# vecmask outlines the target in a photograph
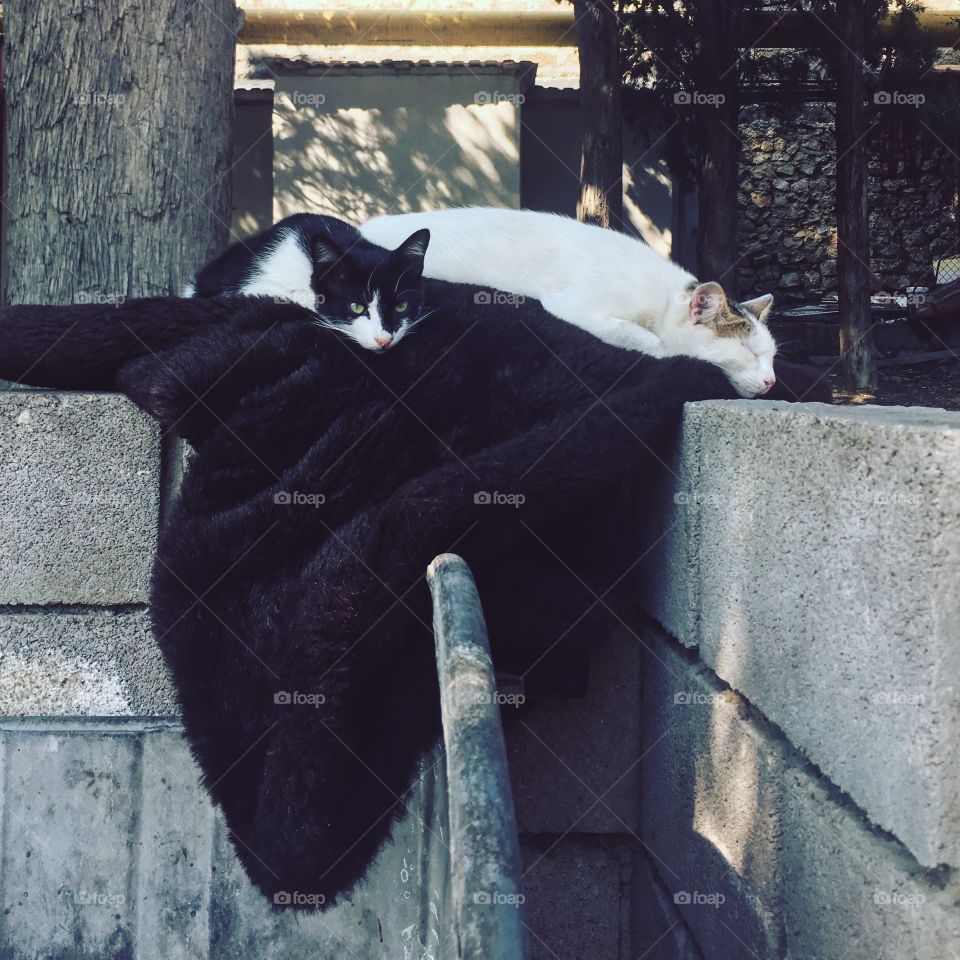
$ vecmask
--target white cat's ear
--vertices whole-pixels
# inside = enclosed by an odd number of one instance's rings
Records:
[[[421,229],[414,233],[398,247],[395,253],[398,257],[409,259],[424,259],[430,239],[430,231],[427,229]]]
[[[726,295],[721,285],[715,282],[707,282],[697,286],[691,295],[689,306],[689,316],[696,323],[708,325],[715,322],[722,315],[727,303]]]
[[[318,234],[311,239],[311,253],[315,264],[330,264],[335,263],[340,260],[343,255],[342,252],[334,242],[327,237]]]
[[[774,297],[768,294],[741,303],[741,306],[746,310],[760,322],[764,322],[772,306]]]

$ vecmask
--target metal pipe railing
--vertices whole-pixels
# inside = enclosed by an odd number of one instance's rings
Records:
[[[509,773],[487,635],[478,593],[471,573],[463,558],[443,553],[429,565],[427,577],[433,598],[434,628],[447,771],[453,911],[460,959],[528,960],[529,953],[522,916],[523,898],[519,884],[521,864]]]

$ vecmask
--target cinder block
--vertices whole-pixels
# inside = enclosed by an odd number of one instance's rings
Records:
[[[697,439],[698,421],[689,412],[698,405],[687,404],[680,431],[672,448],[663,460],[659,475],[652,475],[643,488],[632,492],[639,555],[636,578],[638,595],[645,610],[685,645],[694,646],[698,643],[700,598],[697,502],[690,492],[699,490],[699,461],[688,452],[698,449]]]
[[[159,650],[153,638],[148,613],[143,609],[130,612],[99,611],[87,613],[0,613],[0,716],[166,716],[179,713],[174,692]]]
[[[765,960],[783,957],[782,909],[778,870],[780,853],[779,798],[783,758],[742,716],[742,705],[734,692],[723,690],[703,667],[689,662],[680,649],[658,637],[655,628],[645,633],[642,710],[645,740],[642,767],[642,837],[669,894],[708,958]]]
[[[693,486],[675,490],[694,532],[666,545],[682,555],[671,559],[667,587],[643,593],[645,607],[686,644],[699,644],[702,659],[769,718],[879,825],[895,834],[925,866],[960,865],[960,782],[953,774],[960,760],[960,424],[960,414],[915,408],[838,408],[821,405],[735,401],[694,404],[686,408],[681,480]],[[696,612],[683,622],[663,599],[689,602]]]
[[[769,960],[844,960],[854,956],[890,960],[919,956],[947,960],[960,954],[960,912],[956,907],[960,886],[947,872],[923,870],[902,844],[877,830],[838,789],[821,779],[764,721],[755,718],[742,699],[651,627],[651,652],[645,659],[643,712],[648,740],[643,765],[643,837],[653,852],[653,861],[665,884],[674,891],[683,915],[707,958]]]
[[[121,395],[37,391],[0,391],[0,604],[17,605],[62,604],[114,605],[147,602],[156,539],[160,476],[159,431],[154,423]]]
[[[598,648],[592,657],[588,692],[586,698],[540,702],[527,712],[507,705],[501,708],[519,832],[524,833],[629,833],[637,830],[637,798],[639,786],[640,720],[637,708],[640,684],[640,640],[625,626],[619,628]]]

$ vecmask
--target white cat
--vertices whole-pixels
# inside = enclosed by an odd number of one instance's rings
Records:
[[[361,234],[372,243],[393,249],[413,232],[427,227],[431,237],[424,264],[425,277],[484,286],[539,300],[548,312],[584,329],[608,343],[656,356],[689,355],[720,365],[741,397],[753,397],[769,391],[776,381],[772,365],[777,346],[764,321],[774,300],[769,294],[740,304],[728,299],[720,283],[699,283],[690,273],[655,252],[641,240],[555,214],[473,207],[372,218],[360,227]]]

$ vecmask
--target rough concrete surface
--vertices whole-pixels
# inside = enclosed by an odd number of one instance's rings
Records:
[[[199,785],[199,773],[177,727],[110,721],[4,723],[0,735],[4,830],[0,852],[0,956],[5,960],[64,958],[91,960],[231,960],[314,960],[324,956],[355,960],[396,960],[403,957],[452,956],[443,754],[432,757],[408,802],[408,814],[399,824],[360,888],[323,913],[280,911],[249,884],[235,856],[228,831]],[[311,896],[315,891],[287,891],[292,896]]]
[[[108,394],[0,390],[0,604],[87,604],[110,605],[147,602],[156,537],[159,499],[159,432],[154,423],[123,396]]]
[[[960,890],[955,876],[922,868],[901,844],[877,830],[836,788],[822,780],[764,721],[755,719],[739,695],[719,683],[703,665],[692,662],[654,626],[650,631],[653,652],[645,657],[643,712],[647,744],[643,768],[643,838],[653,850],[653,861],[665,884],[679,896],[681,911],[707,957],[806,960],[901,960],[906,957],[948,960],[960,955],[960,911],[955,907]]]
[[[564,837],[521,837],[526,923],[531,933],[534,960],[581,960],[585,957],[610,958],[633,955],[629,949],[629,922],[626,910],[629,894],[629,870],[631,859],[629,844],[622,838],[575,835]]]
[[[637,799],[639,784],[640,720],[636,706],[639,689],[641,639],[623,626],[598,645],[591,662],[589,686],[586,698],[539,702],[528,710],[507,705],[502,710],[517,818],[521,833],[628,833],[638,828]]]
[[[47,612],[0,614],[0,716],[166,716],[178,713],[173,689],[159,650],[153,638],[148,612],[143,608],[128,611],[92,610],[80,613],[62,612],[55,608]]]
[[[667,545],[683,554],[670,563],[671,580],[643,588],[643,604],[686,644],[699,644],[702,659],[765,714],[878,824],[894,833],[925,866],[960,865],[960,783],[954,775],[960,756],[960,426],[960,414],[913,408],[850,408],[737,401],[689,405],[685,415],[683,461],[689,489],[676,491],[686,502],[673,508],[694,531]],[[675,611],[692,603],[698,615],[684,622]]]

